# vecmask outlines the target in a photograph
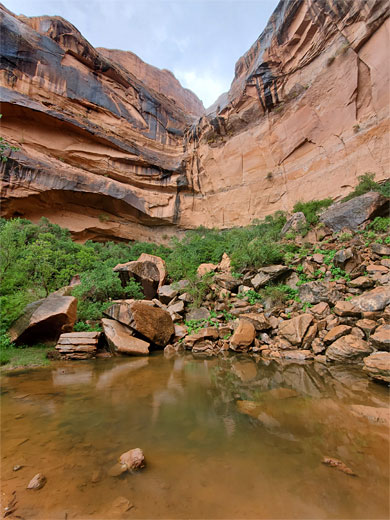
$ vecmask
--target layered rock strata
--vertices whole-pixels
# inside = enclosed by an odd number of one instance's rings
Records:
[[[33,18],[17,17],[1,8],[2,68],[1,76],[2,130],[5,140],[21,148],[2,164],[3,186],[2,214],[7,217],[20,216],[36,220],[42,215],[71,230],[75,238],[162,240],[163,236],[200,225],[226,227],[245,225],[277,210],[290,210],[296,201],[343,196],[356,184],[358,176],[368,171],[376,173],[376,180],[384,179],[388,170],[389,70],[387,55],[389,25],[387,0],[339,2],[335,0],[281,0],[260,38],[238,62],[230,91],[221,97],[205,115],[201,104],[194,94],[181,87],[170,73],[148,66],[131,53],[93,48],[71,24],[60,18]]]

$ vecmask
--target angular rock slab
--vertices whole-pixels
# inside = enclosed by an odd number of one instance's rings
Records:
[[[386,324],[378,327],[373,335],[371,335],[370,340],[373,346],[379,350],[386,351],[390,352],[390,325]]]
[[[372,349],[367,342],[350,334],[351,335],[342,336],[329,346],[326,352],[326,359],[330,361],[338,361],[342,362],[357,361],[371,353]]]
[[[133,329],[156,345],[163,347],[168,344],[169,340],[174,333],[174,325],[170,314],[166,311],[143,301],[133,300],[124,300],[120,302],[115,303],[105,311],[106,315]]]
[[[148,300],[154,298],[157,294],[158,288],[164,285],[167,274],[165,263],[160,257],[153,255],[142,253],[138,259],[139,260],[128,262],[123,264],[119,264],[113,268],[113,272],[118,272],[123,286],[126,286],[130,279],[133,278],[142,285],[145,296]]]
[[[313,281],[301,285],[299,288],[299,296],[302,302],[305,303],[317,304],[321,302],[334,303],[341,298],[342,295],[334,288],[327,283],[319,281]]]
[[[289,341],[293,345],[300,345],[304,337],[306,332],[311,324],[313,320],[313,315],[306,313],[308,314],[302,314],[294,318],[285,321],[279,325],[279,334]]]
[[[134,355],[148,355],[149,351],[150,343],[135,337],[134,337],[130,328],[115,320],[104,318],[101,321],[107,341],[112,351],[116,353]]]
[[[338,231],[345,227],[351,229],[355,229],[368,220],[378,215],[388,212],[389,200],[378,193],[372,191],[354,198],[346,202],[342,202],[334,204],[327,209],[320,217],[320,221],[333,230]]]
[[[251,322],[244,319],[240,319],[238,326],[230,340],[230,345],[233,350],[238,347],[249,347],[254,340],[256,335],[256,331],[254,326]]]
[[[390,384],[390,352],[376,352],[363,359],[364,365],[363,370],[372,378],[376,380],[385,382]]]
[[[379,286],[374,289],[352,299],[350,303],[356,308],[362,312],[371,312],[382,311],[390,302],[390,286]]]
[[[57,340],[61,333],[67,330],[72,330],[76,320],[77,310],[77,299],[71,296],[64,296],[52,295],[46,298],[36,301],[26,306],[22,316],[15,321],[11,326],[8,332],[12,342],[19,344],[31,344],[49,340]]]

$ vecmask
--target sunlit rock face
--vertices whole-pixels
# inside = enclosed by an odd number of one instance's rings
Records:
[[[183,88],[170,72],[147,65],[131,52],[93,48],[71,24],[58,17],[19,18],[1,8],[1,90],[2,136],[20,149],[1,165],[3,181],[2,215],[7,217],[20,216],[36,221],[42,215],[71,230],[76,240],[137,239],[159,241],[181,230],[201,225],[223,227],[243,225],[280,209],[289,211],[296,201],[342,196],[356,184],[358,176],[368,171],[376,173],[376,181],[385,178],[389,167],[388,141],[389,71],[387,52],[389,29],[387,1],[282,0],[258,40],[237,63],[232,87],[205,114],[202,104],[192,92]]]
[[[191,226],[195,223],[223,227],[240,226],[278,210],[290,210],[296,202],[331,197],[342,197],[358,182],[357,177],[367,172],[374,172],[378,181],[389,175],[388,131],[389,111],[389,88],[388,41],[389,35],[388,2],[381,0],[366,1],[310,0],[287,0],[280,2],[263,33],[236,65],[235,75],[230,91],[219,98],[204,117],[186,133],[187,179],[194,192],[187,191],[181,198],[181,226]]]

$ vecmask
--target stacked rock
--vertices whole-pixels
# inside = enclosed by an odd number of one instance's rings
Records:
[[[56,346],[56,349],[64,359],[88,359],[96,357],[97,346],[101,332],[72,332],[70,333],[65,333],[61,335]]]

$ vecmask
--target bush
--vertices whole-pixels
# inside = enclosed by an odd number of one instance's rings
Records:
[[[383,232],[389,232],[390,228],[390,217],[377,217],[369,224],[368,228],[373,230],[379,233]]]
[[[326,198],[328,199],[317,200],[306,202],[298,202],[294,205],[293,212],[300,212],[304,213],[306,220],[308,225],[313,225],[317,223],[319,219],[318,213],[322,210],[330,206],[333,202],[331,198]]]
[[[280,284],[278,285],[270,285],[261,290],[260,293],[263,299],[266,299],[270,301],[272,305],[283,305],[287,301],[291,299],[296,299],[298,294],[298,289],[293,289],[286,285]]]
[[[143,299],[144,296],[140,284],[131,279],[125,287],[122,287],[118,274],[113,272],[112,267],[106,264],[101,264],[92,270],[81,274],[80,278],[81,283],[73,289],[72,293],[78,300],[78,321],[93,320],[97,320],[101,318],[104,310],[110,306],[112,299],[130,298]]]
[[[359,183],[352,192],[343,199],[343,203],[351,199],[364,194],[370,191],[375,191],[381,194],[386,197],[390,197],[390,182],[388,181],[381,184],[377,183],[374,179],[376,174],[367,172],[366,173],[358,177]]]

